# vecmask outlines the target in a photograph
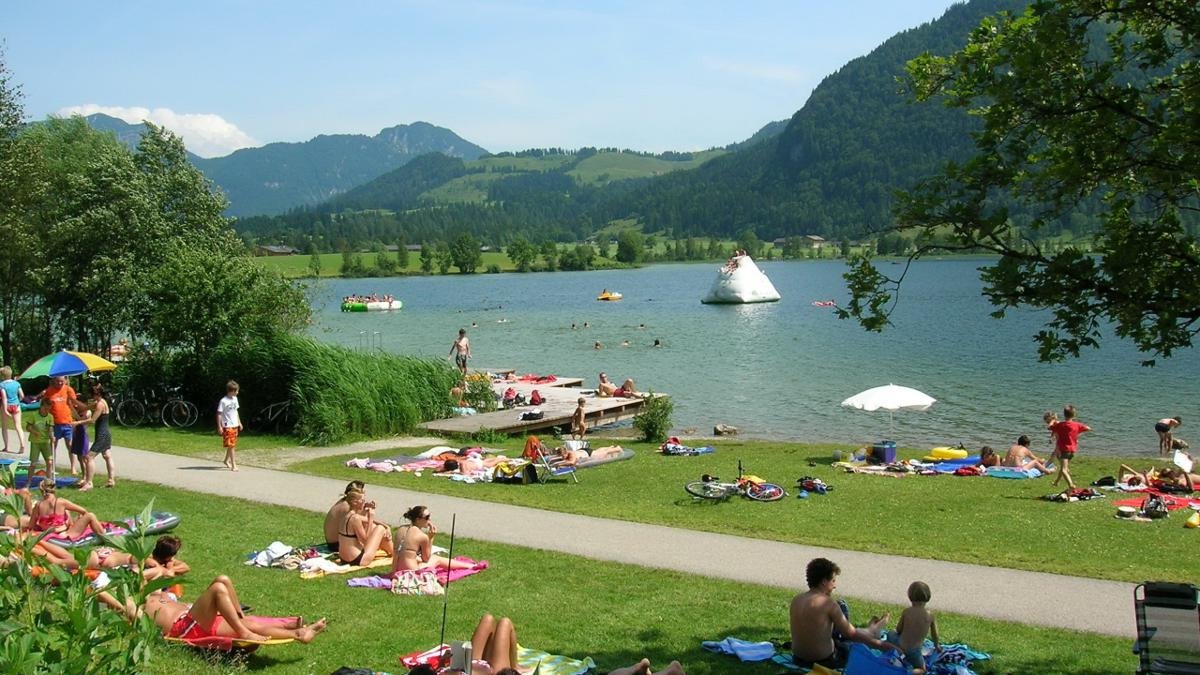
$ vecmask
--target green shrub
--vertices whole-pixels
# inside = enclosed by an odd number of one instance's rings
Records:
[[[494,411],[497,407],[497,402],[490,378],[485,375],[472,375],[467,378],[467,385],[464,399],[468,405],[481,413]]]
[[[298,336],[278,335],[267,338],[230,339],[219,347],[197,378],[210,393],[203,409],[223,395],[225,380],[232,379],[239,381],[243,423],[254,428],[258,411],[273,403],[290,400],[290,416],[296,425],[290,430],[305,444],[332,444],[353,436],[384,436],[412,432],[420,422],[447,417],[450,412],[449,394],[459,375],[443,361],[379,353],[364,353]]]
[[[633,420],[633,426],[642,433],[644,440],[651,442],[661,442],[665,440],[671,427],[671,416],[673,412],[673,404],[667,395],[656,395],[651,391],[646,396],[642,410]]]
[[[28,537],[19,540],[8,535],[0,535],[0,557],[11,561],[0,570],[0,660],[6,672],[33,673],[122,673],[145,672],[153,647],[161,641],[159,631],[150,617],[144,615],[131,622],[121,613],[100,603],[86,575],[70,573],[62,567],[47,564],[32,551],[38,538]],[[118,602],[141,605],[147,593],[172,582],[166,579],[142,586],[142,562],[136,568],[107,570],[111,582],[104,590]],[[144,562],[153,549],[153,542],[143,535],[153,504],[144,510],[130,535],[105,539],[107,544]],[[0,512],[15,516],[24,511],[20,495],[13,494],[0,499]],[[74,552],[82,567],[90,551],[77,548]],[[11,482],[11,474],[5,466],[0,482]],[[43,568],[45,573],[34,576],[34,566]]]

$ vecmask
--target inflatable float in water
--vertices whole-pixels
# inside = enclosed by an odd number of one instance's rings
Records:
[[[731,259],[729,263],[719,270],[715,281],[702,302],[708,304],[724,303],[729,304],[768,302],[778,301],[781,296],[767,277],[757,266],[749,256],[741,255]]]
[[[398,310],[402,308],[402,302],[398,300],[392,300],[390,301],[357,302],[343,302],[341,305],[341,311],[346,312],[358,312]]]
[[[599,294],[596,299],[599,301],[618,301],[624,297],[620,292],[610,291],[606,289]]]

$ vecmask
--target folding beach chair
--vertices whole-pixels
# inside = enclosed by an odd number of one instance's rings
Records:
[[[1137,642],[1134,649],[1140,660],[1138,675],[1161,674],[1200,675],[1200,592],[1193,584],[1162,582],[1147,582],[1135,587],[1135,610],[1137,626]]]
[[[573,479],[575,483],[579,483],[575,466],[567,464],[565,460],[558,455],[546,452],[539,452],[535,463],[539,482],[544,483],[554,477],[561,477],[569,475]]]

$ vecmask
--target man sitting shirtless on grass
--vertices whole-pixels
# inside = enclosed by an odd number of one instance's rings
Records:
[[[866,629],[856,629],[848,620],[848,609],[842,601],[833,599],[832,594],[836,587],[836,577],[841,572],[836,564],[826,558],[817,558],[810,561],[806,568],[806,578],[809,590],[795,597],[790,606],[790,628],[793,659],[796,665],[810,668],[815,664],[835,669],[841,669],[846,663],[850,642],[860,642],[879,650],[894,649],[899,647],[880,640],[879,636],[889,617],[875,618]]]

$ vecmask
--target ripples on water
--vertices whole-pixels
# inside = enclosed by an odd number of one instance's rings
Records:
[[[869,333],[811,301],[846,298],[841,262],[760,262],[783,297],[779,303],[734,306],[702,305],[699,300],[715,277],[716,264],[661,265],[632,270],[323,281],[313,289],[315,337],[352,347],[378,345],[391,352],[445,358],[459,327],[467,327],[476,366],[585,377],[590,387],[601,370],[617,381],[633,376],[639,388],[672,394],[677,429],[707,434],[715,423],[733,424],[752,437],[861,444],[889,436],[888,414],[842,409],[839,401],[867,388],[891,382],[917,388],[939,400],[928,412],[897,412],[892,435],[902,445],[920,447],[952,444],[1006,446],[1022,432],[1034,439],[1035,452],[1049,449],[1040,414],[1073,402],[1093,431],[1081,440],[1082,452],[1113,455],[1157,454],[1154,420],[1179,414],[1185,419],[1180,436],[1188,438],[1189,421],[1200,425],[1195,409],[1200,358],[1190,349],[1152,369],[1139,366],[1142,357],[1130,345],[1108,338],[1101,349],[1062,364],[1038,364],[1032,336],[1042,323],[1037,313],[1017,310],[1001,321],[992,319],[975,270],[984,262],[961,259],[917,262],[907,275],[892,326],[881,334]],[[343,314],[338,309],[341,296],[354,293],[391,293],[404,301],[404,310],[393,313]],[[622,302],[606,303],[593,299],[604,288],[625,293]],[[885,273],[902,269],[885,263]]]

